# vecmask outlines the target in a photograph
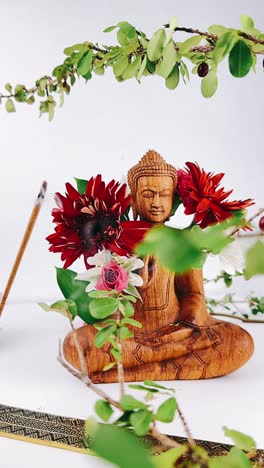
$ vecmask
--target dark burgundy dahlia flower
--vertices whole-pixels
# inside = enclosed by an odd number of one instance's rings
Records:
[[[85,194],[81,194],[70,184],[66,182],[66,191],[65,196],[56,192],[55,199],[57,207],[52,210],[53,221],[56,225],[55,232],[47,237],[48,242],[51,244],[49,250],[52,252],[60,252],[62,261],[64,261],[64,269],[68,268],[76,259],[83,255],[86,268],[91,267],[87,262],[88,257],[92,256],[100,250],[105,248],[120,255],[132,254],[135,247],[143,238],[149,227],[148,223],[141,221],[121,221],[121,217],[125,212],[129,206],[130,200],[130,196],[126,196],[126,184],[121,185],[113,180],[106,185],[99,174],[96,178],[92,178],[88,181]]]

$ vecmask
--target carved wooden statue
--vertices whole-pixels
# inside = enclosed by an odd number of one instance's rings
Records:
[[[181,275],[164,271],[152,257],[146,257],[144,261],[144,266],[141,272],[145,285],[138,289],[144,302],[136,301],[134,318],[143,324],[143,329],[134,329],[134,337],[123,342],[123,359],[126,381],[194,379],[210,378],[224,375],[234,371],[246,363],[253,353],[254,346],[252,337],[242,328],[234,324],[214,319],[207,310],[204,292],[202,271],[197,269]],[[137,164],[128,171],[128,182],[131,190],[134,219],[138,217],[155,225],[163,223],[169,219],[172,208],[174,195],[177,183],[177,170],[166,162],[156,151],[148,151]],[[103,367],[114,359],[110,351],[112,347],[108,344],[99,349],[95,348],[94,337],[97,332],[93,326],[85,325],[78,330],[78,336],[84,350],[89,374],[94,383],[117,382],[117,372],[115,368],[102,372]],[[64,357],[75,367],[80,368],[78,357],[71,331],[64,341]]]

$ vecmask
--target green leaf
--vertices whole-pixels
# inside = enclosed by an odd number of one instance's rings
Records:
[[[25,102],[27,99],[27,93],[24,85],[17,85],[15,88],[14,95],[15,93],[15,100],[18,102]]]
[[[252,466],[249,460],[244,452],[236,447],[232,447],[230,451],[227,456],[223,456],[212,458],[210,459],[208,464],[209,468],[249,468]]]
[[[174,389],[172,388],[168,388],[151,380],[145,380],[144,382],[144,386],[145,385],[156,388],[160,389],[167,390],[174,392]]]
[[[58,312],[62,315],[68,319],[70,319],[72,318],[70,313],[67,307],[54,307],[54,303],[50,306],[44,302],[39,302],[38,306],[42,307],[40,308],[46,312]],[[63,302],[62,300],[61,302]]]
[[[72,300],[71,299],[68,299],[64,300],[58,301],[52,304],[50,308],[55,309],[59,311],[62,310],[67,310],[70,314],[72,319],[74,319],[76,317],[77,313],[77,307],[76,303]]]
[[[262,274],[264,274],[264,244],[262,241],[258,240],[251,248],[247,250],[246,255],[246,265],[244,273],[245,279],[249,279],[255,275]]]
[[[5,87],[6,91],[9,91],[7,92],[12,93],[12,85],[10,83],[6,83],[4,87]]]
[[[91,72],[92,68],[93,52],[90,50],[88,51],[86,51],[82,56],[77,65],[77,70],[78,74],[82,76],[86,79],[89,79],[88,76]]]
[[[56,268],[57,282],[62,292],[63,296],[67,299],[71,299],[77,304],[78,315],[85,323],[90,324],[95,322],[95,319],[91,315],[89,311],[89,305],[90,299],[87,294],[85,290],[87,286],[88,282],[85,281],[75,280],[77,273],[69,269],[66,270],[62,268]]]
[[[112,362],[107,364],[106,364],[103,369],[103,371],[107,371],[114,367],[115,365],[116,367],[116,362]]]
[[[109,291],[107,290],[93,290],[88,293],[88,296],[92,298],[100,298],[105,297],[111,295],[112,295],[114,290]]]
[[[147,54],[150,61],[155,61],[162,57],[163,47],[166,39],[166,35],[164,29],[159,29],[159,30],[155,32],[153,36],[150,40],[148,44],[147,50]]]
[[[98,319],[103,319],[113,314],[118,309],[118,305],[119,303],[117,299],[113,297],[105,297],[107,298],[103,298],[93,299],[90,303],[90,307],[89,305],[91,315],[95,318]]]
[[[177,53],[175,49],[174,43],[171,40],[165,47],[163,51],[163,53],[162,60],[157,64],[156,69],[156,73],[166,79],[170,74],[171,73],[177,59]]]
[[[86,189],[88,182],[88,180],[81,179],[77,178],[75,178],[75,180],[77,184],[77,190],[78,190],[80,194],[84,194],[86,193]]]
[[[141,59],[139,55],[134,61],[129,64],[122,75],[122,78],[125,80],[133,78],[137,73],[139,70],[141,63]]]
[[[129,318],[124,318],[123,320],[122,318],[121,324],[126,323],[124,324],[129,324],[138,328],[142,328],[142,324],[136,320]]]
[[[140,80],[146,68],[147,60],[147,55],[144,55],[137,75],[137,79],[140,83]]]
[[[122,300],[130,301],[131,302],[136,303],[137,299],[133,296],[129,295],[125,295],[121,296],[124,298]]]
[[[155,466],[157,468],[173,468],[177,465],[175,465],[176,461],[180,458],[187,452],[188,448],[188,446],[184,445],[179,446],[181,447],[176,447],[169,450],[161,454],[162,455],[155,456],[154,460]]]
[[[169,76],[166,79],[165,83],[167,88],[171,90],[173,90],[178,86],[179,80],[179,66],[176,64],[173,69]]]
[[[98,68],[94,68],[94,70],[93,70],[95,74],[99,76],[104,75],[105,69],[103,66]]]
[[[74,74],[73,73],[70,77],[70,82],[72,87],[75,83],[76,79]]]
[[[134,336],[133,332],[127,327],[125,326],[121,326],[120,329],[120,340],[122,341],[126,339],[128,339]]]
[[[116,360],[117,361],[119,361],[120,360],[122,356],[120,350],[118,349],[113,348],[112,350],[111,348],[111,353]]]
[[[111,407],[109,403],[103,400],[97,400],[95,404],[95,411],[98,416],[104,421],[106,422],[109,420],[113,413],[113,409]]]
[[[143,242],[137,246],[136,251],[139,256],[154,255],[161,264],[166,268],[177,273],[182,273],[189,270],[191,268],[200,268],[204,257],[201,247],[196,242],[194,236],[187,230],[176,229],[165,226],[160,226],[151,229],[146,235]]]
[[[198,35],[197,36],[193,36],[188,39],[181,44],[180,43],[179,49],[180,49],[179,51],[181,55],[188,54],[192,48],[200,44],[201,41],[203,37],[204,36]]]
[[[176,27],[178,26],[179,22],[178,18],[175,16],[173,16],[170,21],[168,33],[167,38],[165,42],[165,45],[167,45],[170,41],[172,37]]]
[[[120,45],[123,46],[127,46],[129,43],[129,41],[127,37],[122,31],[120,28],[117,32],[117,39]]]
[[[208,27],[208,31],[209,33],[217,36],[220,37],[227,32],[228,32],[228,29],[225,27],[221,25],[217,25],[215,24]]]
[[[5,106],[7,112],[10,113],[16,112],[15,106],[12,100],[13,99],[7,99]]]
[[[185,79],[185,75],[186,76],[189,82],[190,78],[190,77],[188,68],[184,62],[182,61],[181,60],[180,67],[180,71],[184,81],[185,83],[184,77]]]
[[[34,95],[33,95],[29,96],[29,97],[26,102],[28,102],[26,103],[30,105],[33,104],[35,102],[35,98]]]
[[[109,26],[111,27],[107,27],[107,28],[102,31],[106,33],[107,33],[112,31],[118,27],[116,26]]]
[[[63,107],[64,103],[64,95],[63,91],[60,95],[60,107]]]
[[[56,77],[57,78],[59,82],[67,75],[68,71],[69,70],[67,65],[60,65],[56,67],[55,67],[54,71],[53,69],[52,75]],[[43,89],[42,91],[41,89],[40,92],[44,93]]]
[[[130,317],[134,315],[134,308],[130,301],[125,300],[121,300],[121,303],[123,307],[123,311],[122,312],[125,317]]]
[[[247,15],[243,14],[245,15],[241,15],[240,18],[241,25],[243,29],[245,32],[249,32],[253,30],[254,28],[254,22],[252,18]]]
[[[152,422],[152,414],[150,411],[146,410],[139,410],[139,411],[132,413],[130,417],[130,421],[136,435],[140,436],[140,437],[145,435],[149,432],[150,426]]]
[[[148,407],[147,405],[136,399],[132,396],[126,394],[121,397],[120,404],[124,411],[131,411],[139,409],[147,409]]]
[[[113,66],[113,70],[116,77],[118,77],[122,75],[127,68],[129,64],[127,55],[121,55],[114,64]]]
[[[45,90],[47,86],[47,79],[45,78],[41,78],[39,81],[39,86],[41,90]]]
[[[64,54],[68,56],[70,56],[77,51],[78,52],[82,54],[87,50],[87,46],[83,43],[78,43],[64,49]]]
[[[149,388],[142,385],[136,384],[129,384],[128,387],[133,389],[146,391],[147,392],[155,393],[159,393],[159,390],[154,388]]]
[[[133,39],[138,36],[137,35],[136,28],[126,21],[121,21],[123,22],[119,22],[117,25],[125,36],[129,39]]]
[[[234,45],[237,39],[237,32],[233,30],[230,31],[230,30],[225,33],[217,40],[215,48],[212,55],[212,59],[217,63],[224,59],[225,56],[230,52]]]
[[[223,427],[225,436],[231,438],[234,443],[236,447],[247,452],[251,452],[256,450],[256,444],[253,438],[238,431],[233,430],[226,427]]]
[[[105,425],[101,424],[98,428],[95,434],[92,434],[92,441],[91,448],[98,456],[121,468],[133,468],[137,467],[144,468],[153,468],[154,466],[150,458],[148,450],[144,447],[132,433],[124,429],[110,425]]]
[[[163,402],[160,406],[157,411],[157,419],[162,422],[168,422],[168,423],[173,421],[176,411],[178,407],[176,400],[173,396],[167,400]]]
[[[103,328],[96,334],[94,344],[95,342],[95,346],[98,348],[102,347],[105,343],[109,341],[109,339],[113,333],[116,329],[116,325],[111,325]]]
[[[131,295],[142,301],[141,297],[138,291],[135,286],[130,283],[129,282],[128,287],[122,292],[128,293],[126,294]]]
[[[48,109],[49,121],[52,121],[54,116],[55,108],[55,107],[54,103],[50,102],[48,102]]]
[[[201,90],[203,97],[208,98],[212,97],[215,93],[217,89],[218,83],[218,81],[217,76],[215,71],[211,69],[206,76],[202,79],[201,84]]]
[[[240,39],[236,43],[232,49],[229,56],[229,67],[231,74],[235,77],[243,77],[247,75],[252,65],[253,60],[251,52],[248,46],[244,40]]]
[[[37,91],[37,95],[42,97],[45,96],[45,91],[39,90]]]
[[[150,74],[154,74],[155,72],[155,63],[151,62],[148,58],[147,60],[146,69]]]

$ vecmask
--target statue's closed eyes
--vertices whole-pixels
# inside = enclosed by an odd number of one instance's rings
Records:
[[[210,378],[227,374],[241,367],[251,357],[254,347],[252,338],[245,330],[231,323],[216,320],[208,313],[204,294],[202,270],[194,270],[182,275],[177,275],[164,271],[152,257],[146,257],[144,261],[144,266],[140,273],[145,284],[139,289],[143,302],[136,301],[134,318],[143,324],[142,330],[134,329],[134,337],[123,342],[123,360],[126,381],[190,379]],[[169,219],[172,210],[177,182],[177,170],[166,162],[156,151],[148,151],[136,166],[132,167],[128,173],[128,182],[131,190],[133,215],[154,225],[163,223]],[[96,383],[117,381],[117,372],[115,368],[102,372],[105,365],[111,361],[111,347],[108,343],[99,349],[95,348],[94,341],[96,330],[92,325],[85,325],[78,330],[78,336],[84,348],[90,377]],[[71,332],[64,341],[64,356],[74,367],[79,367],[77,352],[75,348]]]

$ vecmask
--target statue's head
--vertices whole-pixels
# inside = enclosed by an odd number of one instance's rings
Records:
[[[143,220],[147,221],[153,224],[160,224],[169,219],[172,210],[175,192],[177,184],[177,171],[173,166],[169,164],[155,151],[149,150],[141,159],[138,164],[132,167],[128,172],[128,182],[131,192],[133,213],[135,220],[138,216]]]

